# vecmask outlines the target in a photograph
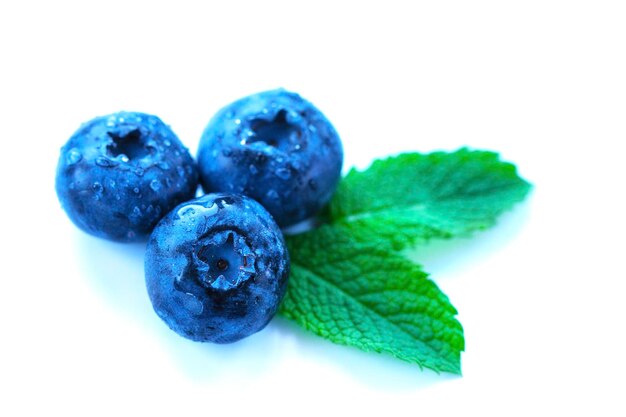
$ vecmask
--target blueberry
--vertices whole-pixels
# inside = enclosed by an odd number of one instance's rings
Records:
[[[203,133],[198,152],[198,159],[201,181],[206,192],[225,192],[242,193],[255,199],[267,209],[281,227],[289,226],[312,216],[328,203],[340,178],[343,156],[342,144],[334,128],[320,111],[297,94],[279,89],[260,93],[243,98],[221,109],[211,120]]]
[[[160,219],[176,205],[195,196],[198,183],[197,167],[189,153],[169,127],[156,116],[133,112],[122,112],[96,118],[82,125],[62,148],[56,174],[56,193],[69,218],[81,229],[96,236],[118,241],[135,241],[145,239]]]
[[[289,271],[289,256],[280,230],[270,215],[260,204],[245,196],[218,193],[206,195],[180,205],[162,219],[153,232],[148,243],[145,261],[145,274],[148,293],[156,312],[172,330],[185,337],[196,341],[226,343],[237,341],[262,329],[274,315],[285,292]]]

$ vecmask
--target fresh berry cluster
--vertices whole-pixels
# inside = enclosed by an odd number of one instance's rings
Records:
[[[158,117],[142,113],[122,112],[93,119],[80,127],[62,148],[56,175],[56,193],[69,218],[82,230],[96,236],[122,242],[148,240],[145,267],[147,289],[155,311],[172,330],[192,340],[225,343],[237,341],[262,329],[274,315],[285,292],[289,271],[289,256],[280,227],[287,227],[312,217],[329,202],[340,178],[343,156],[341,142],[333,126],[318,109],[295,93],[279,89],[248,96],[221,109],[210,121],[201,138],[197,164],[178,138]],[[206,194],[195,199],[199,180]]]

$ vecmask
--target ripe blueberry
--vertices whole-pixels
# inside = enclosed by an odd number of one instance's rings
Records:
[[[270,215],[260,204],[245,196],[225,194],[208,194],[194,200],[181,204],[163,218],[154,230],[148,243],[145,261],[145,276],[149,296],[156,312],[172,330],[185,337],[196,341],[226,343],[237,341],[262,329],[274,315],[285,292],[289,271],[289,256],[280,230]]]
[[[203,133],[198,152],[198,162],[202,183],[206,192],[225,192],[242,193],[255,199],[267,209],[281,227],[289,226],[312,216],[328,203],[340,178],[343,156],[342,144],[334,128],[319,110],[297,94],[279,89],[260,93],[243,98],[221,109],[211,120]]]
[[[158,117],[137,112],[122,112],[96,118],[82,125],[62,148],[56,174],[56,189],[58,197],[68,216],[81,229],[96,236],[119,241],[134,241],[146,238],[162,216],[178,204],[194,197],[198,182],[197,168],[189,153],[176,136]]]

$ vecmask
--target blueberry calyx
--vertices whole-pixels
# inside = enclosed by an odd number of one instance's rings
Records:
[[[234,230],[222,230],[200,239],[197,250],[193,252],[193,262],[196,268],[196,275],[199,282],[203,287],[219,290],[229,290],[235,288],[252,277],[256,273],[255,256],[245,239],[240,233]]]
[[[134,129],[128,132],[117,132],[107,131],[107,135],[111,138],[112,141],[106,148],[109,155],[114,158],[120,157],[125,162],[140,159],[150,154],[150,151],[145,142],[145,138],[140,129]]]
[[[250,128],[248,132],[248,137],[243,137],[241,143],[247,145],[254,143],[264,143],[267,147],[275,148],[283,152],[297,151],[303,148],[305,144],[303,130],[302,121],[297,113],[290,114],[284,109],[279,109],[273,118],[268,119],[262,118],[253,118],[249,123]]]

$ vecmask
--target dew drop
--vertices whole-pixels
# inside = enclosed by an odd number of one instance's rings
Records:
[[[103,192],[103,185],[98,182],[94,182],[92,186],[92,188],[94,192],[99,194]]]
[[[149,185],[151,189],[155,192],[158,192],[161,188],[162,187],[160,181],[156,179],[155,179],[151,181]]]
[[[76,148],[72,148],[67,154],[66,157],[66,161],[67,165],[72,165],[78,162],[82,159],[82,155]]]
[[[203,304],[197,297],[190,293],[186,293],[183,299],[183,303],[184,307],[187,311],[193,315],[198,316],[202,314],[203,310]]]
[[[256,175],[258,173],[258,169],[255,165],[251,164],[250,166],[249,164],[249,170],[252,175]]]
[[[219,208],[217,204],[212,203],[208,206],[205,206],[197,204],[192,204],[185,206],[181,208],[177,211],[177,217],[181,218],[194,215],[201,212],[204,217],[213,215],[218,212]],[[160,207],[157,205],[157,214],[160,210]]]
[[[95,162],[98,166],[104,167],[107,168],[115,166],[119,164],[115,161],[105,157],[98,157]]]
[[[289,169],[284,168],[280,168],[276,171],[276,175],[280,178],[284,180],[287,180],[291,175],[291,173]]]
[[[272,200],[277,200],[278,198],[278,194],[274,189],[270,189],[266,194],[266,197]]]
[[[143,168],[139,167],[135,169],[134,172],[136,175],[140,176],[140,177],[144,175],[145,171]]]
[[[171,141],[167,139],[166,138],[163,142],[163,144],[167,147],[171,146]]]
[[[196,213],[196,208],[195,210],[194,206],[187,206],[178,210],[177,215],[180,218],[188,216],[193,215]]]
[[[135,187],[133,190],[133,191],[135,194],[139,194],[140,191],[138,187]]]

